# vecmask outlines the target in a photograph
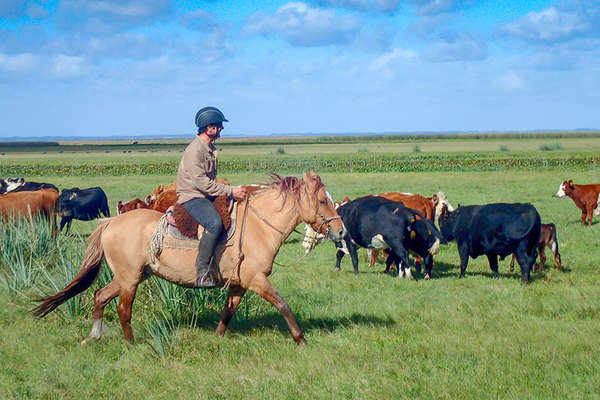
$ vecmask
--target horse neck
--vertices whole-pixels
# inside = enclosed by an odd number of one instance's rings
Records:
[[[253,202],[251,200],[249,206],[253,207],[260,215],[263,218],[280,231],[284,235],[281,238],[281,244],[298,225],[301,221],[301,213],[294,203],[293,195],[289,195],[285,204],[283,203],[285,194],[280,194],[276,189],[272,189],[267,192],[256,197]],[[281,234],[270,227],[263,221],[259,222],[264,226],[265,230],[275,233],[275,236],[282,236]]]

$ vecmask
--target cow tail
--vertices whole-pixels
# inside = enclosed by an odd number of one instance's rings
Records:
[[[106,200],[103,205],[103,208],[102,213],[103,213],[105,217],[111,217],[109,208],[108,203]]]
[[[556,227],[554,224],[551,224],[550,229],[550,238],[551,248],[555,257],[559,252]]]
[[[88,240],[89,244],[84,256],[81,267],[74,279],[64,289],[53,295],[37,300],[42,303],[38,305],[32,312],[36,317],[41,318],[45,316],[66,301],[84,291],[90,287],[98,276],[104,257],[104,251],[101,241],[102,234],[108,225],[110,221],[103,221],[90,236]]]

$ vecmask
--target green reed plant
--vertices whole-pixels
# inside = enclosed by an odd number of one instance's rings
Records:
[[[0,283],[11,292],[20,292],[33,286],[39,276],[41,268],[46,262],[46,258],[53,253],[55,240],[52,236],[52,229],[45,219],[37,216],[33,218],[9,218],[7,222],[0,224]]]

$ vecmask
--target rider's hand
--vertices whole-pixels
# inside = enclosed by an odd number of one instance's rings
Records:
[[[235,200],[240,201],[244,199],[247,195],[247,191],[245,187],[241,186],[234,186],[232,189],[232,196],[233,196]]]

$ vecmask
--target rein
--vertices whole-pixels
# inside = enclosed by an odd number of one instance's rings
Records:
[[[236,269],[239,280],[239,273],[241,265],[244,259],[244,255],[242,251],[242,242],[248,209],[268,226],[277,232],[283,237],[285,238],[285,233],[271,223],[264,217],[253,207],[249,205],[250,198],[253,194],[249,194],[245,201],[244,212],[238,245],[238,260]],[[338,215],[333,217],[325,218],[322,214],[318,214],[318,208],[314,215],[321,217],[322,221],[317,230],[318,233],[324,225],[335,219],[342,218]],[[285,267],[295,265],[304,259],[309,254],[304,254],[292,264],[287,265],[278,263],[274,259],[272,264]],[[223,287],[223,290],[230,286],[231,278],[229,278],[227,282]],[[292,230],[300,235],[304,235],[295,228]],[[329,231],[329,227],[328,225],[327,231]]]

